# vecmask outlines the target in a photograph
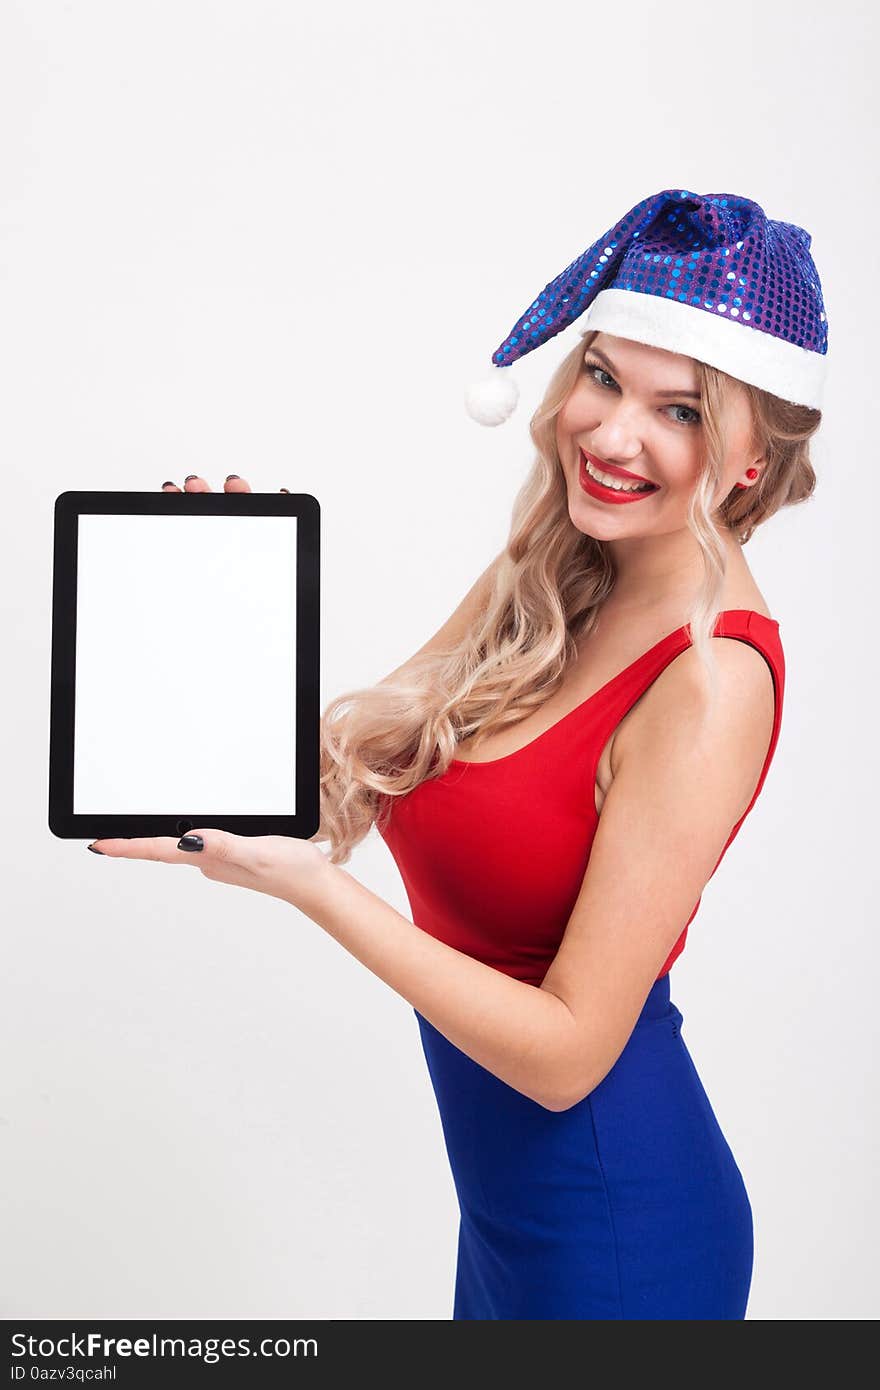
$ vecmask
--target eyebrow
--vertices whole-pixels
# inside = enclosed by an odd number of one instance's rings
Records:
[[[655,395],[659,396],[688,397],[696,400],[700,400],[701,396],[699,391],[686,390],[664,390],[655,391]],[[617,370],[610,358],[600,350],[590,346],[586,351],[600,358],[609,368],[615,374]]]

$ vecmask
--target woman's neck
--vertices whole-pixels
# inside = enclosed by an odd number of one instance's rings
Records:
[[[705,572],[699,544],[688,530],[637,542],[614,543],[611,547],[616,573],[614,587],[602,606],[603,610],[623,616],[636,617],[690,609],[704,582]],[[730,532],[721,533],[725,556],[725,587],[753,582],[739,542]]]

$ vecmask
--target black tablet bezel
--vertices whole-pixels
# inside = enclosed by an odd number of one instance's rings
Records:
[[[58,496],[55,501],[48,818],[50,831],[61,839],[183,835],[195,827],[220,828],[237,834],[253,836],[275,834],[308,840],[319,827],[320,715],[320,506],[310,494],[108,492],[68,491]],[[263,816],[224,814],[212,809],[189,806],[169,808],[167,814],[73,814],[78,517],[84,514],[190,516],[225,515],[297,517],[296,578],[296,814]]]

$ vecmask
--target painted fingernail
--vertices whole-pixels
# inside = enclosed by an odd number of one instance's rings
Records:
[[[195,835],[184,835],[178,843],[177,848],[186,851],[201,851],[204,847],[204,843],[202,837]]]
[[[88,845],[87,848],[93,852],[99,854],[104,854],[100,849],[96,849],[94,845]]]
[[[235,474],[227,475],[226,481],[236,480],[240,480],[240,476]]]
[[[286,488],[281,488],[280,491],[282,493],[290,495],[289,494],[289,490]]]
[[[185,479],[184,481],[187,482],[196,478],[197,478],[198,475],[188,475]]]
[[[171,486],[175,486],[175,484],[171,481],[167,481],[162,484],[162,488],[168,487]]]

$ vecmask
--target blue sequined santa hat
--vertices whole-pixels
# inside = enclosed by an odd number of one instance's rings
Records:
[[[482,425],[498,425],[511,416],[519,392],[509,373],[509,365],[583,317],[584,331],[600,330],[694,358],[791,402],[820,409],[827,368],[827,323],[819,277],[810,253],[811,235],[798,225],[768,219],[759,204],[733,194],[697,194],[684,190],[665,190],[641,201],[544,288],[492,356],[496,371],[466,391],[467,412]]]

